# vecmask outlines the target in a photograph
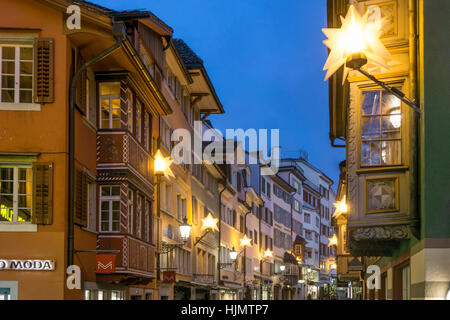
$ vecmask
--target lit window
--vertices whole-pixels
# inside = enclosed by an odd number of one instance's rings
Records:
[[[141,142],[142,134],[142,105],[140,101],[138,99],[136,102],[136,137],[139,142]]]
[[[32,206],[32,171],[31,167],[8,167],[0,167],[0,222],[31,222]]]
[[[133,132],[133,107],[134,99],[133,92],[130,90],[129,89],[127,93],[128,103],[128,129],[132,134]]]
[[[364,91],[362,94],[361,119],[361,128],[360,132],[361,142],[361,166],[378,166],[397,165],[401,164],[401,127],[402,123],[401,102],[397,97],[385,91],[379,90],[373,91]]]
[[[120,186],[101,186],[101,231],[120,231]]]
[[[4,45],[0,45],[0,58],[1,62],[0,67],[1,80],[0,85],[1,90],[0,93],[2,103],[32,103],[33,89],[33,45],[18,45],[6,44]]]
[[[101,128],[112,128],[116,129],[121,127],[120,122],[121,111],[120,108],[120,82],[112,82],[108,83],[100,83],[100,98],[101,120]]]

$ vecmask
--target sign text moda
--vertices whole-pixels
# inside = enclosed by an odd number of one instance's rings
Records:
[[[33,260],[29,259],[29,260],[4,259],[0,259],[0,270],[11,270],[34,271],[48,271],[55,270],[55,260]]]

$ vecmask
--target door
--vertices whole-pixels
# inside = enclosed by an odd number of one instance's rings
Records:
[[[10,300],[11,296],[10,298],[10,288],[0,288],[0,301],[3,300]]]

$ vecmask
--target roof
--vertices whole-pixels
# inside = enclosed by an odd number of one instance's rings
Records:
[[[148,18],[158,24],[163,28],[168,30],[171,33],[173,33],[173,29],[165,23],[150,11],[143,9],[121,10],[121,11],[108,8],[92,2],[83,0],[71,0],[72,3],[81,5],[89,9],[94,10],[100,13],[111,17],[112,18],[120,18],[120,20],[131,19]]]
[[[203,60],[181,39],[173,39],[172,41],[176,48],[183,61],[187,67],[194,67],[203,66]]]

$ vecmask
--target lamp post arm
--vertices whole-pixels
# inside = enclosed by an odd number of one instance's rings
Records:
[[[212,229],[209,229],[194,243],[193,247],[195,247],[211,230]]]
[[[419,115],[420,116],[422,112],[421,112],[420,108],[408,99],[406,98],[404,93],[400,91],[395,88],[392,88],[387,85],[383,82],[379,80],[372,75],[359,68],[354,69],[358,71],[362,74],[379,85],[386,90],[397,97],[398,98],[403,102],[414,109]]]

